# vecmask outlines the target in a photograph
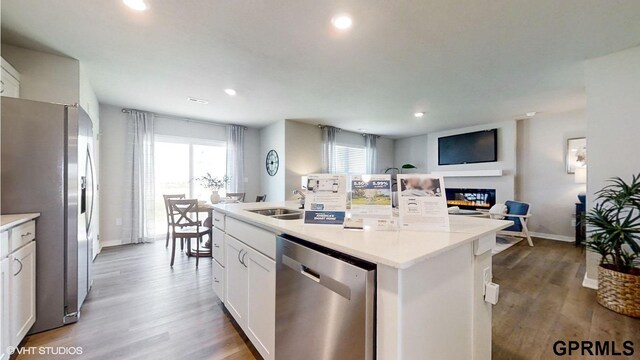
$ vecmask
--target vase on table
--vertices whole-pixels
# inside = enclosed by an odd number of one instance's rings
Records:
[[[219,203],[221,198],[219,194],[219,190],[213,190],[211,194],[210,199],[212,204],[216,204]]]

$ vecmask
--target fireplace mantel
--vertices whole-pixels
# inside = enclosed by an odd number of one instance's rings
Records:
[[[496,170],[476,170],[454,171],[435,171],[431,174],[440,175],[446,178],[447,177],[498,177],[503,176],[503,172],[500,168]]]

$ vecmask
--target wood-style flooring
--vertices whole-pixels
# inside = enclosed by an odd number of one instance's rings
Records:
[[[195,271],[195,260],[178,253],[173,270],[169,266],[170,252],[164,248],[164,240],[153,244],[133,245],[104,249],[94,263],[94,286],[84,306],[81,320],[73,325],[28,337],[25,346],[82,346],[83,354],[78,356],[26,355],[18,356],[18,360],[37,359],[258,359],[259,355],[232,322],[211,288],[211,259],[201,259],[199,270]],[[595,291],[581,287],[584,271],[584,250],[567,243],[534,239],[536,247],[531,248],[523,241],[494,257],[494,281],[501,285],[500,302],[493,308],[493,360],[548,359],[576,359],[580,356],[556,357],[551,350],[556,340],[614,340],[618,343],[625,340],[635,341],[636,359],[640,359],[640,320],[616,314],[595,303]]]
[[[177,252],[174,267],[170,267],[170,250],[164,248],[164,240],[153,243],[106,248],[97,256],[93,269],[93,287],[82,309],[81,319],[75,324],[28,337],[25,347],[51,346],[55,347],[81,346],[83,354],[78,356],[24,355],[18,356],[18,360],[37,359],[110,359],[176,359],[215,359],[226,360],[259,358],[257,352],[229,319],[211,286],[211,258],[201,258],[197,271],[195,267],[195,258],[187,258],[182,252]]]
[[[494,282],[500,284],[500,301],[493,309],[493,360],[576,359],[640,359],[640,320],[615,313],[596,303],[596,291],[582,287],[583,278],[585,271],[585,250],[581,247],[576,248],[573,244],[549,240],[534,239],[535,247],[528,247],[525,240],[493,257],[493,266]],[[615,341],[617,350],[622,351],[622,341],[634,341],[635,353],[633,357],[580,356],[556,356],[553,351],[553,345],[557,340],[600,341]]]

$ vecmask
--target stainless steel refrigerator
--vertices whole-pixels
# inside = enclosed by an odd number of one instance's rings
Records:
[[[91,287],[91,273],[93,234],[94,192],[93,135],[91,120],[86,112],[78,106],[65,105],[2,97],[1,104],[1,208],[2,214],[23,213],[42,213],[36,222],[36,322],[29,333],[36,333],[78,321],[81,307]]]

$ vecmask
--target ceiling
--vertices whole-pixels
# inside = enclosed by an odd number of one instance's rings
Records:
[[[79,59],[88,69],[88,76],[100,102],[170,114],[259,127],[284,118],[334,125],[352,131],[364,128],[367,132],[399,137],[488,122],[520,118],[530,111],[549,113],[585,107],[583,60],[640,45],[640,0],[440,0],[404,1],[260,0],[180,1],[146,0],[151,8],[143,13],[130,10],[119,0],[2,0],[2,42],[55,52]],[[354,27],[345,33],[331,28],[330,18],[341,11],[353,15]],[[207,106],[186,101],[188,96],[210,100]],[[232,98],[222,91],[233,87],[239,94]],[[424,118],[414,119],[413,112],[426,111]]]

